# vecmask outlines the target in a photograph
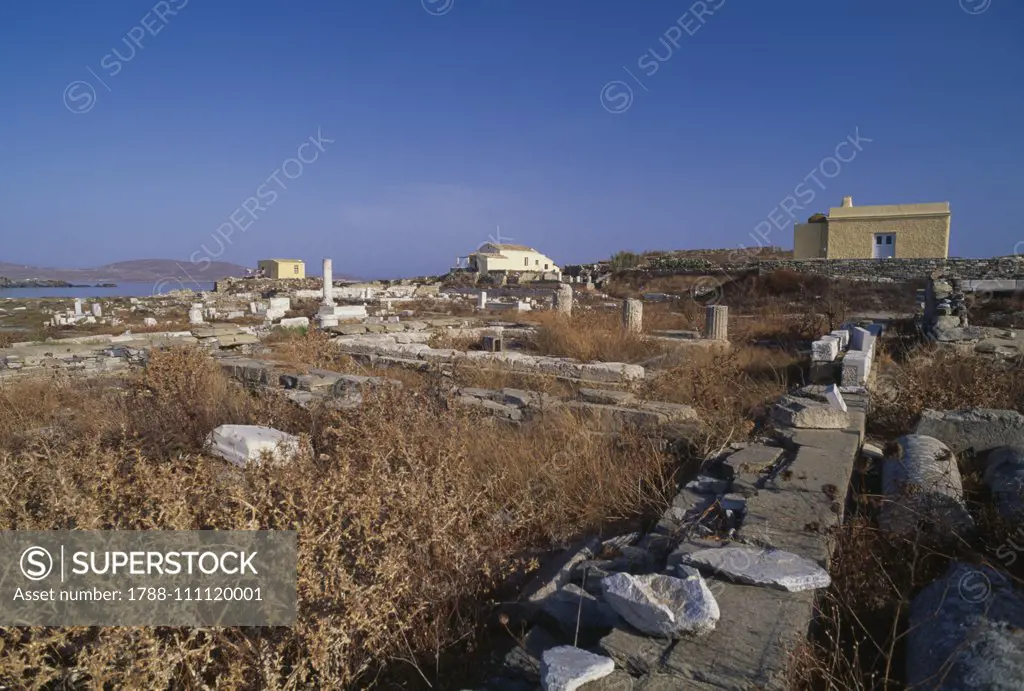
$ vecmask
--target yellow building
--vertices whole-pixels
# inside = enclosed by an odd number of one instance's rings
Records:
[[[305,270],[304,261],[297,259],[270,259],[258,261],[258,268],[261,275],[267,278],[278,279],[300,279],[305,278]]]
[[[530,273],[560,275],[560,269],[550,258],[530,246],[488,242],[480,246],[476,252],[467,256],[469,268],[484,274],[493,271],[499,272]]]
[[[820,258],[837,259],[896,258],[948,258],[951,217],[949,202],[867,206],[855,207],[851,197],[844,197],[842,207],[829,209],[828,216],[816,215],[804,224],[796,224],[794,228],[794,259]]]

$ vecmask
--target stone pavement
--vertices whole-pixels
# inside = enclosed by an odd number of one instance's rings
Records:
[[[615,672],[577,687],[582,691],[680,689],[787,689],[793,652],[806,640],[815,609],[816,592],[828,582],[825,574],[834,546],[828,530],[842,522],[853,465],[863,441],[867,404],[864,394],[847,393],[848,423],[843,429],[779,428],[780,446],[746,444],[703,471],[708,477],[683,489],[651,533],[614,538],[567,551],[554,573],[549,568],[532,588],[530,602],[509,610],[535,624],[527,637],[534,650],[516,647],[505,660],[518,662],[498,667],[482,688],[491,691],[539,688],[541,679],[520,663],[543,656],[544,647],[571,644],[614,661]],[[673,637],[645,635],[621,618],[610,628],[604,621],[618,608],[603,596],[602,581],[616,574],[683,576],[679,566],[686,561],[697,567],[721,613],[711,629],[701,627],[699,634],[678,634]],[[539,615],[548,599],[570,602],[563,627],[552,626],[549,618]],[[750,580],[753,572],[762,585],[743,584],[726,579],[729,572],[738,580]],[[577,618],[578,605],[585,597],[591,616]],[[787,583],[811,588],[792,593],[779,588]],[[778,574],[772,571],[770,563],[778,562]],[[786,550],[796,557],[769,550]]]

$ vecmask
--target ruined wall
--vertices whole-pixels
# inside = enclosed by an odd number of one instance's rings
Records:
[[[941,217],[869,218],[858,219],[830,218],[828,222],[828,259],[872,258],[874,235],[878,233],[895,233],[895,258],[947,258],[950,227],[950,216]]]

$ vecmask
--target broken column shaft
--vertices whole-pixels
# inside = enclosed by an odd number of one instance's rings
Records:
[[[711,305],[706,307],[706,322],[704,332],[704,339],[723,341],[728,341],[728,307],[720,305]]]
[[[556,290],[554,296],[554,309],[558,312],[566,316],[571,316],[573,305],[574,296],[571,284],[561,284]]]
[[[623,308],[622,317],[623,327],[628,331],[634,333],[640,333],[642,330],[642,310],[643,308],[642,301],[638,299],[625,299],[623,303]]]

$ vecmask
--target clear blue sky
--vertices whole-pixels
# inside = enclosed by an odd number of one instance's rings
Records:
[[[1020,206],[1024,191],[1024,1],[1007,0],[708,0],[703,3],[630,0],[195,0],[30,1],[0,3],[0,51],[5,98],[0,121],[0,157],[5,175],[0,198],[0,261],[82,267],[133,258],[214,258],[250,265],[263,256],[299,256],[317,273],[321,256],[333,256],[336,273],[378,276],[441,272],[500,228],[502,237],[540,248],[561,263],[599,259],[617,250],[750,246],[750,233],[772,215],[782,227],[768,234],[769,242],[792,247],[792,223],[774,209],[816,170],[815,197],[798,221],[851,195],[858,204],[950,200],[953,211],[952,254],[967,256],[1009,255],[1024,238]],[[839,169],[824,161],[859,128],[862,150],[844,147]],[[238,222],[227,243],[212,238],[233,216]],[[295,179],[274,172],[299,152],[309,163],[285,167]],[[327,141],[298,149],[319,131]]]

